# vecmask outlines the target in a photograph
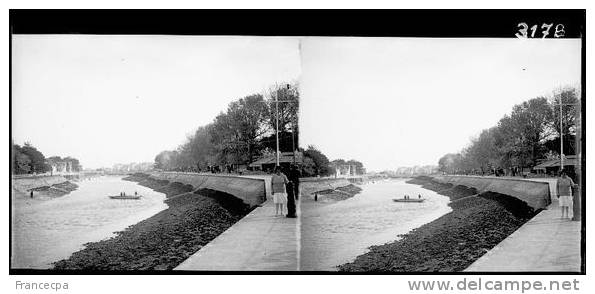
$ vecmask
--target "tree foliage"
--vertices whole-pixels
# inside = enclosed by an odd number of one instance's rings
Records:
[[[31,144],[29,142],[25,142],[23,146],[16,144],[12,144],[12,172],[15,174],[22,174],[43,173],[52,169],[46,162],[45,156],[39,151]]]
[[[284,84],[271,87],[263,94],[255,94],[244,97],[230,103],[225,111],[216,116],[212,123],[199,127],[194,134],[188,137],[187,141],[175,150],[161,152],[155,158],[155,168],[170,170],[189,170],[204,169],[208,166],[219,165],[243,165],[252,162],[262,155],[265,149],[276,149],[275,124],[275,113],[274,102],[276,98],[292,102],[288,103],[279,103],[279,122],[280,151],[291,151],[298,146],[294,139],[298,137],[297,118],[297,112],[299,108],[299,93],[296,84]]]
[[[559,137],[561,132],[559,125],[560,112],[559,107],[560,100],[565,104],[571,104],[564,107],[562,112],[564,141],[571,143],[575,139],[577,124],[577,109],[581,109],[578,104],[577,91],[571,88],[565,88],[549,98],[543,97],[534,98],[514,106],[510,114],[505,115],[494,127],[481,131],[477,137],[472,139],[469,145],[458,153],[450,153],[443,156],[439,161],[439,170],[450,173],[460,173],[479,172],[483,173],[490,170],[530,167],[537,165],[540,160],[550,157],[554,154],[559,154]],[[565,148],[565,155],[574,154],[574,149]],[[552,142],[558,142],[557,146]]]
[[[330,175],[332,171],[329,165],[329,160],[326,155],[325,155],[313,145],[309,145],[307,149],[303,151],[304,157],[304,174],[307,176],[315,176],[319,175],[322,176],[326,176]]]
[[[70,164],[70,168],[71,168],[70,172],[78,172],[82,171],[82,167],[78,159],[69,156],[62,158],[59,156],[51,156],[46,159],[46,163],[49,165],[51,170],[51,166],[57,166],[61,164]]]

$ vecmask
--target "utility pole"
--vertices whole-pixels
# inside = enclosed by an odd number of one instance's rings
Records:
[[[564,168],[564,163],[563,140],[563,121],[562,117],[563,115],[562,110],[563,112],[562,105],[562,96],[564,93],[563,91],[560,96],[560,170],[561,172]]]
[[[279,165],[279,133],[278,126],[279,122],[278,103],[279,105],[278,95],[275,96],[276,110],[276,116],[275,114],[276,120],[276,167],[280,166]]]
[[[278,107],[279,103],[293,103],[297,101],[285,100],[278,100],[278,94],[275,98],[276,114],[275,113],[276,123],[275,127],[276,129],[276,165],[278,168],[280,159],[279,134],[279,112]],[[294,133],[293,135],[294,131],[292,128],[292,145],[294,145],[293,139]],[[289,90],[291,86],[287,83],[286,89]],[[295,162],[295,146],[293,146],[294,150],[294,164]]]
[[[570,106],[577,106],[581,104],[571,103],[563,103],[562,99],[563,97],[564,92],[560,93],[559,109],[560,113],[559,123],[560,129],[560,170],[561,172],[564,167],[564,156],[563,145],[564,147],[563,140],[563,109],[563,105]]]
[[[293,158],[293,162],[294,166],[296,164],[295,143],[295,123],[292,128],[292,148]]]

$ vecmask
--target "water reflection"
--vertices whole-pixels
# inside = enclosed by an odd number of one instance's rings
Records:
[[[405,233],[443,215],[452,210],[447,205],[449,199],[432,191],[426,190],[417,185],[411,185],[402,180],[385,180],[361,186],[364,190],[359,194],[349,199],[330,204],[326,204],[304,199],[301,204],[301,233],[300,270],[336,270],[336,266],[352,261],[356,257],[366,252],[369,246],[383,244],[397,239],[397,235]],[[405,193],[416,199],[420,193],[426,200],[422,203],[401,203],[393,202],[392,198],[401,198]]]

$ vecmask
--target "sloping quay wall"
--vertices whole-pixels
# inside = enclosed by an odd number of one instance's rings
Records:
[[[338,179],[330,178],[329,179],[325,178],[317,179],[319,178],[301,178],[300,181],[300,188],[302,195],[307,195],[312,194],[315,192],[324,190],[329,189],[335,189],[341,187],[347,186],[351,184],[347,179],[341,178]]]
[[[153,178],[161,180],[166,180],[172,182],[178,182],[184,184],[191,185],[196,189],[200,189],[204,188],[227,193],[241,199],[246,203],[252,206],[258,205],[264,202],[266,199],[265,179],[248,178],[239,176],[217,175],[208,175],[192,173],[166,172],[153,172],[148,174]]]
[[[444,183],[450,183],[454,185],[461,185],[474,188],[481,192],[485,192],[489,191],[509,195],[522,200],[535,209],[539,209],[547,207],[551,202],[550,190],[548,183],[514,179],[485,177],[463,176],[434,176],[433,178],[438,181]]]
[[[65,177],[59,176],[33,176],[31,177],[12,177],[12,184],[14,189],[20,192],[26,193],[32,189],[34,189],[46,186],[51,186],[56,184],[60,184],[69,181]]]

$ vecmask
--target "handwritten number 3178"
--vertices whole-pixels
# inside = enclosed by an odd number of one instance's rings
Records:
[[[538,29],[538,25],[536,24],[530,27],[526,23],[522,22],[516,26],[520,28],[515,35],[519,38],[535,38],[536,33]],[[556,38],[564,37],[565,33],[563,24],[557,24],[555,27],[553,37]],[[546,38],[549,34],[550,36],[550,31],[554,24],[553,23],[549,24],[543,23],[541,27],[542,31],[541,32],[542,38]]]

